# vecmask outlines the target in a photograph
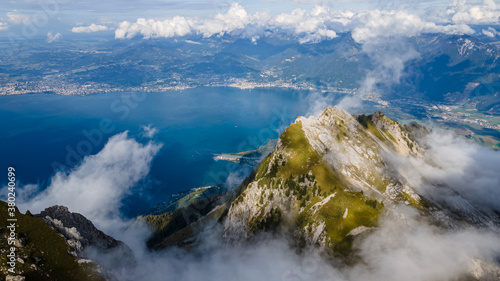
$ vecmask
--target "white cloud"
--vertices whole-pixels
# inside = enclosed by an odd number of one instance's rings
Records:
[[[195,280],[238,280],[242,281],[271,280],[341,280],[339,271],[318,254],[307,251],[302,254],[297,254],[289,245],[289,241],[266,236],[257,238],[258,240],[248,244],[229,244],[221,239],[221,234],[212,223],[197,239],[200,246],[187,251],[173,247],[162,251],[151,252],[141,247],[142,241],[124,239],[133,249],[139,264],[131,276],[118,276],[131,278],[125,280],[135,280],[139,279],[152,281]],[[131,232],[132,239],[138,239],[137,234]]]
[[[451,19],[456,23],[481,24],[486,24],[490,23],[497,24],[500,20],[500,10],[494,0],[485,0],[482,5],[467,4],[467,1],[462,0],[457,2],[454,6],[450,7],[448,12],[453,15]]]
[[[309,94],[308,94],[303,101],[303,102],[307,104],[308,108],[308,110],[305,116],[312,116],[319,117],[319,115],[323,112],[326,107],[331,107],[335,106],[334,97],[336,96],[326,93],[317,92],[313,92]]]
[[[7,16],[9,20],[12,24],[28,24],[32,23],[34,19],[32,15],[30,15],[14,12],[9,12],[8,11]]]
[[[20,192],[25,198],[18,198],[18,205],[35,213],[41,211],[47,207],[55,205],[63,205],[68,207],[70,211],[81,213],[96,224],[98,228],[108,231],[116,229],[117,225],[113,225],[120,222],[120,211],[121,201],[140,180],[147,176],[152,160],[162,146],[151,142],[143,145],[128,137],[127,131],[111,137],[102,150],[97,154],[85,157],[80,165],[69,172],[62,171],[55,174],[52,178],[50,184],[46,189],[31,197],[36,191],[32,185],[25,187],[26,191]]]
[[[270,25],[280,29],[292,30],[297,34],[306,34],[304,38],[300,41],[303,43],[310,42],[317,42],[323,39],[331,39],[337,37],[337,33],[333,30],[329,28],[329,25],[337,21],[332,15],[327,7],[315,6],[309,13],[302,9],[295,9],[290,14],[282,13],[277,16],[270,21]]]
[[[377,99],[381,98],[391,90],[393,86],[400,84],[404,77],[412,74],[405,71],[408,63],[419,59],[420,55],[405,38],[400,36],[386,37],[388,34],[372,37],[372,33],[368,33],[370,38],[363,38],[362,52],[368,56],[373,66],[371,69],[366,70],[366,76],[360,81],[360,85],[355,95],[351,96],[347,96],[337,105],[341,108],[348,111],[354,111],[362,106],[362,100],[368,98],[373,99]]]
[[[253,22],[251,17],[242,6],[236,3],[233,3],[225,14],[217,14],[213,19],[209,19],[204,21],[196,26],[196,31],[206,37],[211,36],[215,34],[222,34],[236,30],[245,28],[249,24]]]
[[[0,22],[0,31],[4,31],[9,29],[8,25],[6,23]]]
[[[500,35],[500,32],[493,28],[494,27],[489,27],[489,28],[485,30],[484,28],[482,31],[482,33],[487,36],[493,38],[499,35]]]
[[[391,210],[382,218],[380,226],[361,243],[359,254],[362,258],[363,262],[357,264],[347,272],[350,280],[396,281],[401,280],[415,281],[436,280],[461,280],[465,276],[471,273],[474,267],[474,259],[478,259],[488,263],[495,263],[495,256],[500,252],[500,240],[498,234],[494,231],[486,229],[462,228],[448,229],[428,224],[416,210],[408,207],[397,207],[395,212]]]
[[[406,74],[404,71],[407,64],[410,61],[418,59],[420,55],[411,45],[407,44],[403,40],[392,38],[387,38],[382,41],[374,38],[373,42],[368,42],[363,45],[362,49],[370,58],[374,67],[368,71],[366,76],[361,83],[358,94],[362,95],[379,94],[380,86],[387,88],[400,83],[402,77]]]
[[[437,129],[424,139],[424,144],[428,147],[424,159],[412,158],[399,159],[394,164],[407,181],[422,194],[451,205],[466,212],[470,206],[500,211],[500,174],[498,170],[500,163],[500,153],[493,151],[487,147],[481,147],[473,143],[468,143],[451,134]],[[444,185],[448,188],[436,188]]]
[[[475,32],[472,29],[466,25],[462,24],[458,25],[438,25],[432,22],[423,20],[418,16],[405,11],[385,11],[376,10],[361,14],[356,17],[359,21],[353,29],[352,36],[356,42],[363,43],[372,40],[376,40],[381,37],[401,36],[406,37],[410,37],[425,33],[465,34],[471,34]]]
[[[186,43],[197,45],[202,45],[202,43],[195,41],[189,40],[185,40]]]
[[[327,7],[315,5],[309,12],[303,9],[296,9],[288,13],[283,13],[273,16],[269,10],[263,10],[250,15],[241,4],[233,3],[226,13],[216,15],[210,18],[203,19],[177,16],[169,19],[159,20],[141,18],[133,23],[127,21],[121,22],[119,27],[115,32],[115,37],[121,39],[141,35],[146,38],[183,36],[194,34],[199,34],[208,37],[215,35],[231,34],[254,40],[277,31],[289,32],[298,35],[301,43],[316,42],[337,37],[337,33],[352,31],[353,38],[359,43],[395,36],[410,37],[425,33],[466,34],[471,34],[475,32],[463,21],[451,20],[453,16],[461,17],[457,11],[449,9],[445,17],[441,14],[441,23],[437,23],[437,20],[430,20],[432,13],[426,13],[421,11],[391,10],[331,10]],[[495,5],[490,3],[482,10],[484,15],[489,15],[487,21],[494,22],[494,17],[486,12]],[[465,7],[458,5],[455,7]]]
[[[147,138],[152,138],[157,134],[159,130],[157,128],[153,127],[152,128],[152,124],[147,125],[149,126],[141,126],[142,131],[142,136],[146,137]]]
[[[496,231],[489,229],[475,229],[470,227],[449,229],[432,225],[417,210],[404,206],[390,206],[388,211],[382,216],[379,226],[354,242],[357,258],[352,260],[349,265],[321,254],[315,249],[305,249],[299,254],[290,245],[290,241],[278,235],[261,234],[254,237],[250,243],[229,243],[222,239],[221,226],[211,222],[194,239],[194,246],[187,251],[173,247],[163,251],[151,252],[144,248],[144,241],[150,235],[142,228],[134,228],[121,237],[134,251],[138,264],[134,271],[127,273],[129,279],[160,280],[228,280],[228,275],[233,280],[327,280],[350,281],[364,280],[383,281],[397,281],[460,280],[474,269],[478,275],[488,276],[487,270],[477,270],[476,263],[479,259],[486,264],[495,264],[495,258],[500,251],[500,239]]]
[[[157,21],[150,19],[139,18],[135,23],[131,23],[127,21],[121,22],[118,28],[115,32],[115,38],[131,38],[139,34],[143,34],[144,38],[165,37],[183,36],[191,33],[191,28],[192,22],[183,17],[177,16],[174,18],[162,21]]]
[[[115,32],[115,37],[120,39],[133,37],[140,34],[145,38],[182,36],[192,34],[200,34],[205,37],[209,37],[215,35],[232,34],[239,35],[246,38],[256,39],[265,34],[266,30],[274,30],[279,29],[290,30],[297,34],[305,34],[303,42],[318,41],[325,38],[330,39],[337,36],[336,32],[327,27],[328,17],[328,10],[320,7],[316,7],[309,13],[304,10],[298,9],[293,11],[289,14],[281,14],[273,18],[268,10],[260,11],[252,15],[248,14],[244,7],[234,2],[225,14],[218,14],[211,18],[206,19],[188,18],[178,16],[161,21],[141,18],[134,23],[126,21],[120,23],[119,27]]]
[[[52,32],[48,32],[47,35],[47,42],[50,43],[51,43],[58,40],[62,37],[62,34],[60,33],[53,34]]]
[[[92,23],[91,25],[87,26],[83,26],[73,27],[72,30],[73,33],[90,33],[102,31],[105,31],[109,29],[108,27],[103,25],[99,25]]]
[[[494,263],[495,256],[500,250],[500,237],[493,231],[485,229],[480,230],[469,228],[447,229],[430,225],[414,210],[407,207],[396,207],[383,215],[379,227],[355,242],[358,258],[347,265],[333,258],[328,259],[313,249],[305,249],[299,254],[290,245],[290,241],[280,237],[263,234],[257,235],[250,243],[228,243],[222,240],[220,227],[213,222],[208,224],[205,228],[194,240],[196,246],[186,251],[173,247],[160,251],[149,252],[143,245],[149,234],[142,228],[135,227],[121,237],[134,251],[138,264],[136,268],[128,272],[128,276],[117,276],[127,280],[140,279],[153,281],[160,280],[228,280],[228,275],[233,280],[326,280],[349,281],[365,280],[382,281],[396,281],[459,280],[474,268],[474,259],[479,259],[486,263]],[[478,273],[488,274],[479,270]]]
[[[177,36],[183,36],[194,33],[209,37],[215,34],[223,34],[244,28],[253,21],[252,19],[241,5],[234,3],[225,14],[218,14],[210,19],[201,20],[194,18],[187,18],[179,16],[161,21],[150,19],[139,18],[134,24],[127,21],[121,22],[118,29],[115,32],[115,37],[120,39],[125,38],[131,38],[139,34],[143,35],[146,38],[164,37],[167,38]]]

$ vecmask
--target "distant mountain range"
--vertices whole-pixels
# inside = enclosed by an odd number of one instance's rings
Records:
[[[375,81],[385,101],[409,97],[429,102],[445,102],[453,104],[471,103],[480,110],[498,114],[500,70],[499,62],[500,50],[498,42],[492,42],[481,37],[435,34],[425,34],[404,39],[387,40],[370,47],[356,43],[349,33],[342,33],[336,38],[312,44],[301,44],[294,38],[279,34],[263,38],[254,43],[249,40],[228,36],[204,38],[194,37],[167,39],[96,40],[92,41],[69,40],[49,44],[43,41],[38,44],[22,42],[14,47],[3,41],[0,57],[0,81],[2,94],[41,92],[54,92],[62,94],[88,94],[98,92],[136,90],[159,91],[200,86],[232,85],[239,87],[286,87],[355,93],[362,85],[368,73],[384,71],[380,66],[386,60],[399,55],[394,51],[400,48],[415,50],[415,54],[402,60],[401,80],[386,86],[386,81]],[[403,44],[401,48],[395,44]]]

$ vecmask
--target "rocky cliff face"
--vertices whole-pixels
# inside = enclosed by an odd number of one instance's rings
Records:
[[[279,138],[276,149],[264,159],[256,172],[254,180],[241,188],[239,196],[231,204],[225,224],[225,236],[234,239],[248,238],[260,230],[286,229],[301,242],[339,251],[348,250],[353,237],[377,226],[378,219],[383,209],[396,202],[419,206],[422,198],[392,170],[385,157],[395,154],[403,156],[422,157],[422,149],[413,137],[419,127],[409,128],[389,119],[381,113],[356,117],[338,108],[328,108],[318,117],[299,117]]]
[[[93,260],[102,265],[109,268],[127,268],[135,265],[135,260],[134,255],[130,248],[122,242],[117,240],[97,229],[92,222],[79,213],[73,213],[69,211],[67,207],[61,206],[53,206],[46,209],[36,216],[43,218],[45,222],[59,233],[63,235],[71,249],[70,254],[80,258],[87,258]]]
[[[22,214],[16,210],[15,217],[17,221],[15,245],[16,251],[16,269],[14,274],[8,271],[7,256],[10,245],[7,245],[7,239],[9,232],[5,225],[0,226],[0,280],[34,280],[46,281],[56,280],[65,280],[96,281],[113,280],[106,270],[95,263],[89,260],[78,258],[70,254],[71,249],[66,242],[65,238],[60,235],[56,230],[50,227],[40,218],[35,217],[28,213]],[[0,200],[0,219],[6,222],[7,208],[7,203]]]
[[[357,188],[382,201],[388,197],[395,199],[399,196],[417,201],[419,197],[406,185],[400,181],[399,177],[390,176],[394,173],[388,166],[385,157],[389,154],[395,154],[407,156],[421,157],[422,150],[416,142],[410,138],[410,134],[408,130],[397,122],[391,120],[379,112],[369,116],[360,116],[356,118],[345,111],[334,108],[327,108],[319,118],[300,118],[296,121],[301,123],[305,135],[311,145],[336,172],[348,182],[351,188]]]

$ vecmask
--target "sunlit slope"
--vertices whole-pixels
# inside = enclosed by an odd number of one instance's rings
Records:
[[[276,149],[264,159],[256,172],[255,179],[241,190],[241,194],[232,202],[225,225],[225,234],[229,237],[248,237],[260,230],[287,230],[300,240],[308,244],[343,250],[350,248],[350,238],[376,226],[380,215],[387,204],[399,202],[418,206],[421,198],[409,187],[391,174],[384,158],[387,153],[409,156],[420,157],[421,153],[418,144],[412,140],[411,134],[407,128],[379,113],[368,116],[355,117],[338,108],[327,108],[319,117],[299,118],[280,136]]]

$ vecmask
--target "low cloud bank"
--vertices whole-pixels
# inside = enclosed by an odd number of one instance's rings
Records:
[[[99,25],[92,23],[91,25],[87,26],[83,26],[73,27],[72,30],[73,33],[90,33],[109,30],[109,28],[107,26],[103,25]]]
[[[337,33],[351,31],[353,39],[360,44],[379,38],[388,38],[394,36],[413,36],[425,33],[470,34],[475,32],[466,24],[497,24],[500,14],[500,10],[493,1],[488,0],[481,4],[470,4],[466,2],[462,2],[449,5],[447,9],[437,9],[433,11],[399,9],[397,6],[382,10],[331,10],[325,6],[316,6],[309,11],[302,9],[296,9],[290,12],[274,15],[268,10],[259,11],[254,14],[249,14],[244,7],[237,3],[232,4],[227,12],[219,14],[209,18],[200,18],[177,16],[163,20],[139,18],[136,22],[122,21],[115,33],[117,39],[131,38],[141,34],[144,38],[171,37],[199,34],[205,37],[228,34],[255,40],[278,31],[288,32],[297,35],[301,43],[309,43],[337,37]]]
[[[268,237],[261,237],[251,244],[237,244],[229,245],[220,239],[222,229],[218,226],[212,225],[198,236],[199,247],[187,251],[179,248],[172,248],[159,252],[150,252],[145,249],[142,242],[135,233],[128,233],[136,239],[132,241],[125,239],[134,250],[139,263],[134,272],[119,276],[121,280],[138,280],[138,279],[155,281],[184,280],[239,280],[243,281],[266,280],[335,280],[335,277],[340,275],[337,269],[332,266],[316,253],[310,252],[302,254],[297,254],[291,249],[287,240]]]
[[[428,147],[423,159],[415,158],[396,158],[393,163],[411,186],[416,188],[418,193],[443,201],[461,208],[467,208],[467,206],[457,206],[465,199],[470,202],[470,206],[481,209],[487,208],[499,212],[500,208],[500,175],[498,167],[500,167],[500,153],[492,150],[487,147],[482,147],[474,143],[469,143],[453,134],[436,128],[432,133],[423,139],[423,145]],[[436,186],[446,186],[447,189],[440,188]],[[448,189],[453,192],[443,192]]]
[[[359,280],[392,281],[406,280],[411,281],[453,280],[465,276],[484,277],[497,273],[496,259],[500,253],[500,238],[496,230],[468,228],[446,229],[431,225],[415,210],[405,206],[400,206],[384,215],[380,222],[380,226],[358,242],[355,247],[358,252],[358,261],[350,265],[343,265],[341,261],[326,257],[312,248],[299,253],[291,245],[290,239],[267,235],[257,236],[252,243],[229,244],[221,239],[222,226],[213,224],[208,226],[197,238],[198,247],[188,250],[173,248],[153,253],[146,250],[140,236],[133,232],[127,233],[132,239],[124,238],[135,251],[139,263],[134,272],[121,276],[122,280],[185,280],[319,280],[355,281]]]
[[[483,273],[477,272],[477,261],[480,260],[489,265],[496,264],[495,260],[500,253],[500,238],[497,230],[477,229],[473,228],[447,229],[429,225],[415,209],[407,207],[397,207],[395,211],[389,212],[381,221],[381,225],[360,244],[360,254],[363,261],[348,270],[349,280],[413,280],[417,281],[432,280],[455,280],[466,275],[484,278],[487,274],[486,266]]]
[[[60,171],[53,176],[48,187],[41,192],[37,185],[26,185],[19,190],[18,205],[21,209],[28,209],[33,213],[37,213],[50,206],[57,205],[67,206],[71,212],[76,212],[80,213],[89,219],[100,229],[112,234],[117,232],[123,225],[122,217],[119,211],[124,198],[138,182],[149,174],[151,162],[160,149],[162,144],[151,142],[144,145],[129,137],[126,131],[110,138],[105,146],[99,153],[85,157],[80,165],[70,171]]]

